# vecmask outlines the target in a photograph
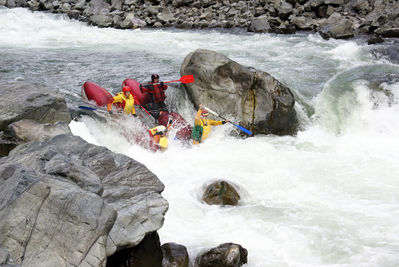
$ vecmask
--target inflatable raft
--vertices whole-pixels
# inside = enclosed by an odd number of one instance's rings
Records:
[[[140,83],[132,79],[127,79],[123,81],[122,86],[130,86],[135,102],[135,109],[140,119],[149,129],[157,125],[163,125],[167,127],[170,120],[172,121],[171,132],[175,133],[174,137],[168,136],[171,138],[188,141],[191,138],[192,126],[179,114],[175,112],[161,112],[157,121],[152,114],[151,116],[151,111],[145,108],[151,99],[149,93],[140,91]],[[95,103],[96,106],[102,107],[106,107],[107,103],[113,96],[107,90],[92,82],[88,81],[83,84],[81,91],[82,99],[87,102]],[[120,109],[122,105],[118,104],[114,104],[116,108]]]

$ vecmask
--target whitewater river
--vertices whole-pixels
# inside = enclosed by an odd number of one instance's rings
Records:
[[[0,81],[25,81],[53,88],[65,96],[70,107],[76,107],[80,96],[80,86],[89,79],[116,94],[127,77],[146,82],[152,73],[159,73],[163,80],[179,79],[181,64],[186,55],[200,47],[223,53],[239,63],[265,71],[284,83],[298,95],[296,107],[301,123],[301,131],[295,136],[258,136],[246,139],[238,139],[228,135],[232,125],[216,127],[206,142],[197,147],[187,148],[172,140],[166,153],[149,152],[132,143],[111,125],[86,116],[70,124],[73,133],[92,143],[108,147],[112,151],[125,154],[145,164],[165,185],[163,196],[171,204],[163,226],[159,231],[161,243],[176,242],[186,246],[192,259],[202,250],[227,242],[239,243],[248,250],[248,266],[399,266],[399,81],[383,83],[380,91],[369,90],[382,77],[388,81],[398,78],[399,66],[372,59],[371,48],[361,40],[350,41],[336,40],[325,41],[316,34],[280,35],[216,31],[138,30],[99,29],[59,16],[41,13],[33,13],[23,9],[0,9]],[[236,207],[209,206],[200,201],[204,187],[217,179],[224,179],[237,186],[242,199]],[[176,86],[168,90],[168,102],[191,122],[195,111]]]

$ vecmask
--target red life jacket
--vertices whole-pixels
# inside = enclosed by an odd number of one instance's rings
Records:
[[[164,92],[167,88],[167,86],[165,85],[161,86],[160,84],[150,84],[145,87],[143,87],[143,91],[149,92],[152,96],[153,98],[153,102],[157,103],[165,101],[166,97],[165,92]]]

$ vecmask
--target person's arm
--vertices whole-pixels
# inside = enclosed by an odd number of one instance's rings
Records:
[[[114,97],[113,97],[108,100],[107,107],[107,111],[111,111],[112,109],[112,104],[116,102],[115,101],[116,96]]]
[[[222,121],[217,121],[209,119],[209,124],[212,125],[221,125],[226,123],[227,121],[228,120]]]
[[[140,84],[140,91],[143,92],[150,92],[154,90],[153,86],[151,85],[147,85],[147,87]]]
[[[164,90],[167,90],[168,86],[163,83],[165,82],[160,82],[160,88],[161,86],[162,90],[166,91]]]

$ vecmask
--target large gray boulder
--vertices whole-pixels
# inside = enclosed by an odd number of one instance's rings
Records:
[[[23,119],[19,121],[14,122],[7,126],[4,132],[4,136],[9,140],[15,142],[16,144],[20,144],[24,142],[33,141],[43,141],[57,135],[71,133],[69,126],[64,122],[58,122],[54,124],[41,124],[36,121],[32,120]]]
[[[280,135],[291,134],[295,134],[298,127],[298,122],[294,106],[295,102],[294,97],[289,88],[265,72],[241,65],[222,54],[212,51],[203,49],[199,49],[187,55],[181,67],[181,75],[194,75],[195,82],[184,85],[195,106],[202,104],[212,109],[223,116],[229,118],[233,118],[240,122],[244,127],[249,127],[254,134],[276,134]]]
[[[268,17],[266,16],[259,16],[261,17],[257,17],[252,20],[250,26],[249,24],[248,31],[250,32],[254,32],[258,33],[262,32],[266,32],[270,31],[271,28],[269,23],[268,21]]]
[[[22,265],[33,266],[64,266],[68,265],[83,266],[105,266],[106,255],[104,246],[109,232],[114,222],[116,215],[115,211],[99,196],[93,193],[89,193],[78,186],[66,180],[56,179],[45,173],[39,173],[24,164],[23,160],[32,160],[25,157],[6,157],[0,159],[0,241],[8,250],[12,258]]]
[[[11,257],[19,264],[33,266],[105,266],[106,257],[121,249],[137,245],[146,235],[159,229],[163,225],[164,215],[168,208],[168,203],[160,194],[165,187],[145,166],[126,156],[114,153],[105,148],[89,144],[79,137],[69,135],[58,135],[44,142],[26,143],[15,148],[8,157],[0,158],[0,242],[9,252]]]
[[[320,24],[318,31],[321,36],[326,39],[332,38],[339,39],[345,39],[350,38],[354,36],[353,21],[348,18],[345,17],[338,13],[333,13],[327,20]]]
[[[0,99],[0,131],[3,131],[10,123],[23,119],[31,119],[41,123],[49,123],[64,122],[68,124],[71,120],[67,106],[64,98],[50,91],[31,84],[18,82],[19,83],[6,83],[0,84],[0,92],[1,90]]]

